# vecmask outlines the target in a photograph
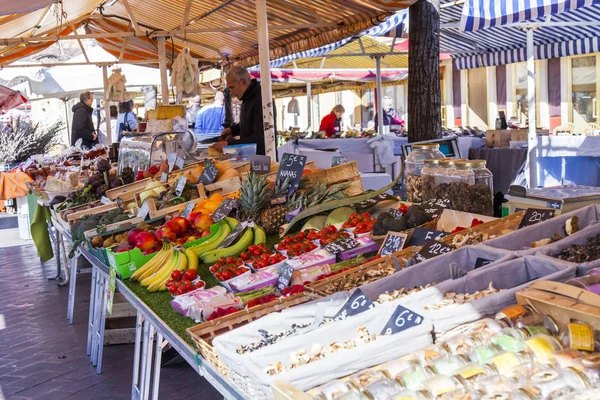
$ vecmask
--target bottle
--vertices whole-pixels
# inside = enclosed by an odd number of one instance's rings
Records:
[[[479,201],[478,197],[473,195],[471,188],[474,184],[474,174],[468,161],[457,161],[455,164],[455,168],[452,173],[450,187],[452,207],[454,210],[467,212],[471,212],[476,208],[475,204]]]
[[[450,187],[452,180],[452,175],[455,169],[455,164],[456,160],[452,159],[443,159],[438,162],[438,167],[435,173],[435,199],[437,200],[446,201],[450,203],[450,207],[448,208],[453,208],[451,202],[451,191]]]
[[[435,174],[439,166],[439,159],[425,159],[424,164],[422,171],[422,201],[427,202],[428,200],[435,199]]]

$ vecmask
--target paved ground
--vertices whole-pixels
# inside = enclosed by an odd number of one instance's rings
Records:
[[[0,293],[4,294],[0,306],[0,399],[42,399],[46,400],[63,399],[130,399],[132,369],[133,345],[105,346],[103,373],[97,376],[86,354],[88,307],[90,280],[89,274],[78,277],[74,325],[69,325],[66,316],[68,287],[59,288],[55,282],[45,279],[55,271],[55,263],[48,263],[42,268],[33,245],[0,248]],[[186,363],[162,367],[159,399],[217,399],[222,397]],[[1,230],[0,235],[3,243],[11,230]]]

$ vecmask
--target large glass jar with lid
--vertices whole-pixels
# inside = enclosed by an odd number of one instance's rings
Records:
[[[471,198],[471,192],[470,187],[475,184],[474,175],[471,166],[467,161],[457,161],[455,164],[455,168],[452,173],[450,190],[451,194],[452,209],[459,211],[472,212],[473,205],[471,204],[475,201]]]
[[[471,188],[473,196],[477,198],[477,201],[473,204],[476,208],[472,212],[483,215],[493,216],[493,175],[491,171],[486,168],[486,160],[470,160],[469,162],[475,176],[475,185]]]
[[[438,167],[435,173],[435,194],[434,199],[441,201],[447,201],[450,205],[451,209],[451,183],[453,180],[453,175],[455,168],[456,159],[449,159],[445,158],[438,161]]]
[[[439,159],[426,159],[424,162],[424,166],[422,170],[422,202],[427,202],[427,201],[435,198],[435,174],[439,166]]]
[[[423,186],[422,181],[422,172],[426,159],[439,159],[444,158],[444,154],[440,152],[438,144],[432,143],[427,143],[423,144],[416,144],[412,145],[412,151],[407,157],[405,163],[407,201],[414,203],[422,203],[422,190]]]

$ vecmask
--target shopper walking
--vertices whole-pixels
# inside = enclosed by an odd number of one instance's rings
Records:
[[[325,132],[327,137],[330,138],[340,132],[341,132],[342,128],[341,118],[345,112],[344,106],[338,104],[332,109],[331,113],[327,115],[322,119],[319,130]]]
[[[74,105],[72,109],[73,115],[71,139],[71,144],[73,147],[80,138],[82,141],[81,145],[90,148],[97,142],[97,135],[95,131],[92,116],[93,110],[92,106],[93,100],[93,95],[90,91],[85,91],[80,94],[80,102]]]
[[[133,100],[128,101],[119,103],[119,113],[117,119],[117,138],[119,143],[123,136],[124,132],[132,132],[136,130],[138,126],[138,121],[136,116],[133,112]]]

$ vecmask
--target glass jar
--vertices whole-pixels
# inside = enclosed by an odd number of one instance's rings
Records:
[[[382,365],[379,369],[385,372],[388,376],[392,378],[396,378],[399,374],[407,370],[420,366],[420,365],[416,359],[408,359],[403,357],[399,359],[388,362]]]
[[[474,174],[468,161],[457,161],[455,164],[455,168],[451,176],[451,184],[450,188],[451,196],[452,209],[459,211],[472,212],[471,210],[476,207],[475,204],[480,200],[475,196],[473,194],[471,188],[474,184]]]
[[[391,396],[401,390],[402,390],[402,386],[398,381],[389,379],[381,379],[367,385],[364,389],[363,392],[367,395],[373,400],[387,400]]]
[[[432,143],[426,143],[424,144],[416,144],[412,145],[412,151],[408,155],[405,162],[406,176],[406,183],[407,201],[414,203],[422,203],[422,170],[424,166],[425,159],[441,159],[445,157],[439,150],[439,145]]]
[[[506,328],[502,330],[502,334],[495,337],[491,339],[492,343],[498,346],[503,350],[513,352],[513,353],[520,352],[526,349],[527,347],[524,341],[527,337],[526,334],[519,329],[515,328]]]
[[[481,396],[478,392],[467,389],[460,389],[447,393],[438,398],[441,400],[480,400]]]
[[[600,354],[592,354],[584,357],[581,361],[581,363],[584,369],[584,372],[590,382],[597,384],[600,382]]]
[[[442,345],[431,345],[423,349],[414,353],[416,361],[417,359],[421,365],[427,365],[430,361],[439,357],[449,355],[448,350]]]
[[[437,397],[449,392],[451,392],[461,388],[464,388],[468,386],[466,382],[462,377],[458,376],[439,375],[435,375],[422,383],[422,387],[428,391],[434,396]]]
[[[512,392],[507,392],[503,391],[499,392],[494,392],[481,397],[481,400],[540,400],[536,396],[525,389],[519,389]]]
[[[337,398],[343,394],[350,391],[357,391],[354,385],[337,379],[329,382],[315,389],[320,393],[315,397],[319,400],[332,400]]]
[[[439,166],[439,159],[426,159],[424,162],[424,166],[422,170],[422,201],[425,202],[432,199],[435,199],[435,174]]]
[[[493,175],[491,171],[486,168],[486,160],[471,160],[467,162],[471,165],[474,176],[474,185],[470,188],[473,194],[478,200],[473,203],[474,208],[471,212],[483,215],[493,216],[493,198],[494,194],[493,189]]]
[[[576,369],[580,371],[584,371],[582,360],[585,354],[575,349],[568,348],[561,350],[554,353],[554,359],[556,363],[560,368],[564,368],[571,367]]]
[[[568,280],[566,283],[567,284],[581,288],[592,292],[596,294],[600,294],[600,275],[590,275],[581,277]]]
[[[538,334],[526,340],[525,343],[528,349],[533,355],[536,361],[540,364],[549,364],[554,361],[554,352],[562,350],[562,345],[557,339],[552,336],[543,334]]]
[[[334,400],[371,400],[367,395],[362,393],[358,392],[349,391],[335,398]]]
[[[456,371],[455,374],[460,376],[468,382],[472,384],[477,381],[487,376],[493,375],[493,371],[488,365],[482,364],[476,362],[472,362],[464,366]]]
[[[448,350],[449,354],[459,355],[464,354],[471,352],[475,348],[484,344],[479,335],[475,335],[469,336],[462,334],[453,336],[441,345]]]
[[[452,176],[455,169],[455,159],[443,159],[438,162],[438,167],[435,173],[435,199],[443,201],[451,202],[451,183],[453,180]]]
[[[451,375],[457,370],[468,363],[468,359],[461,355],[450,355],[448,356],[444,356],[434,359],[429,362],[429,368],[436,374]]]
[[[482,345],[474,348],[473,351],[467,354],[467,357],[470,361],[479,363],[484,364],[488,363],[493,357],[501,353],[502,349],[496,345]]]
[[[493,368],[496,373],[510,378],[520,376],[524,376],[528,375],[532,368],[532,359],[528,354],[524,353],[503,352],[491,358],[488,364]]]
[[[347,380],[358,388],[361,389],[365,387],[369,384],[381,379],[387,379],[388,377],[385,372],[380,370],[368,369],[361,371],[352,375]]]
[[[398,392],[391,396],[390,396],[389,400],[434,400],[431,394],[425,391],[417,391],[405,389]]]
[[[398,376],[398,380],[402,385],[405,389],[414,390],[418,390],[423,382],[433,376],[432,371],[428,368],[419,367],[415,367],[410,370],[405,371]]]
[[[481,379],[475,382],[473,386],[475,389],[483,394],[487,394],[489,395],[498,392],[510,392],[516,389],[517,385],[516,381],[508,377],[501,375],[493,375]]]
[[[543,324],[543,315],[537,312],[532,308],[530,306],[517,304],[504,309],[496,314],[495,319],[504,322],[512,327],[522,327],[517,324],[520,324],[530,326]]]
[[[594,331],[590,325],[583,323],[569,323],[561,332],[559,338],[564,346],[578,350],[592,352],[597,347],[595,342]]]
[[[577,390],[586,389],[589,385],[588,380],[579,372],[570,368],[566,368],[560,372],[554,369],[544,369],[532,375],[529,380],[530,391],[536,395],[543,399],[549,398],[553,398],[552,393],[563,388],[568,387]]]

